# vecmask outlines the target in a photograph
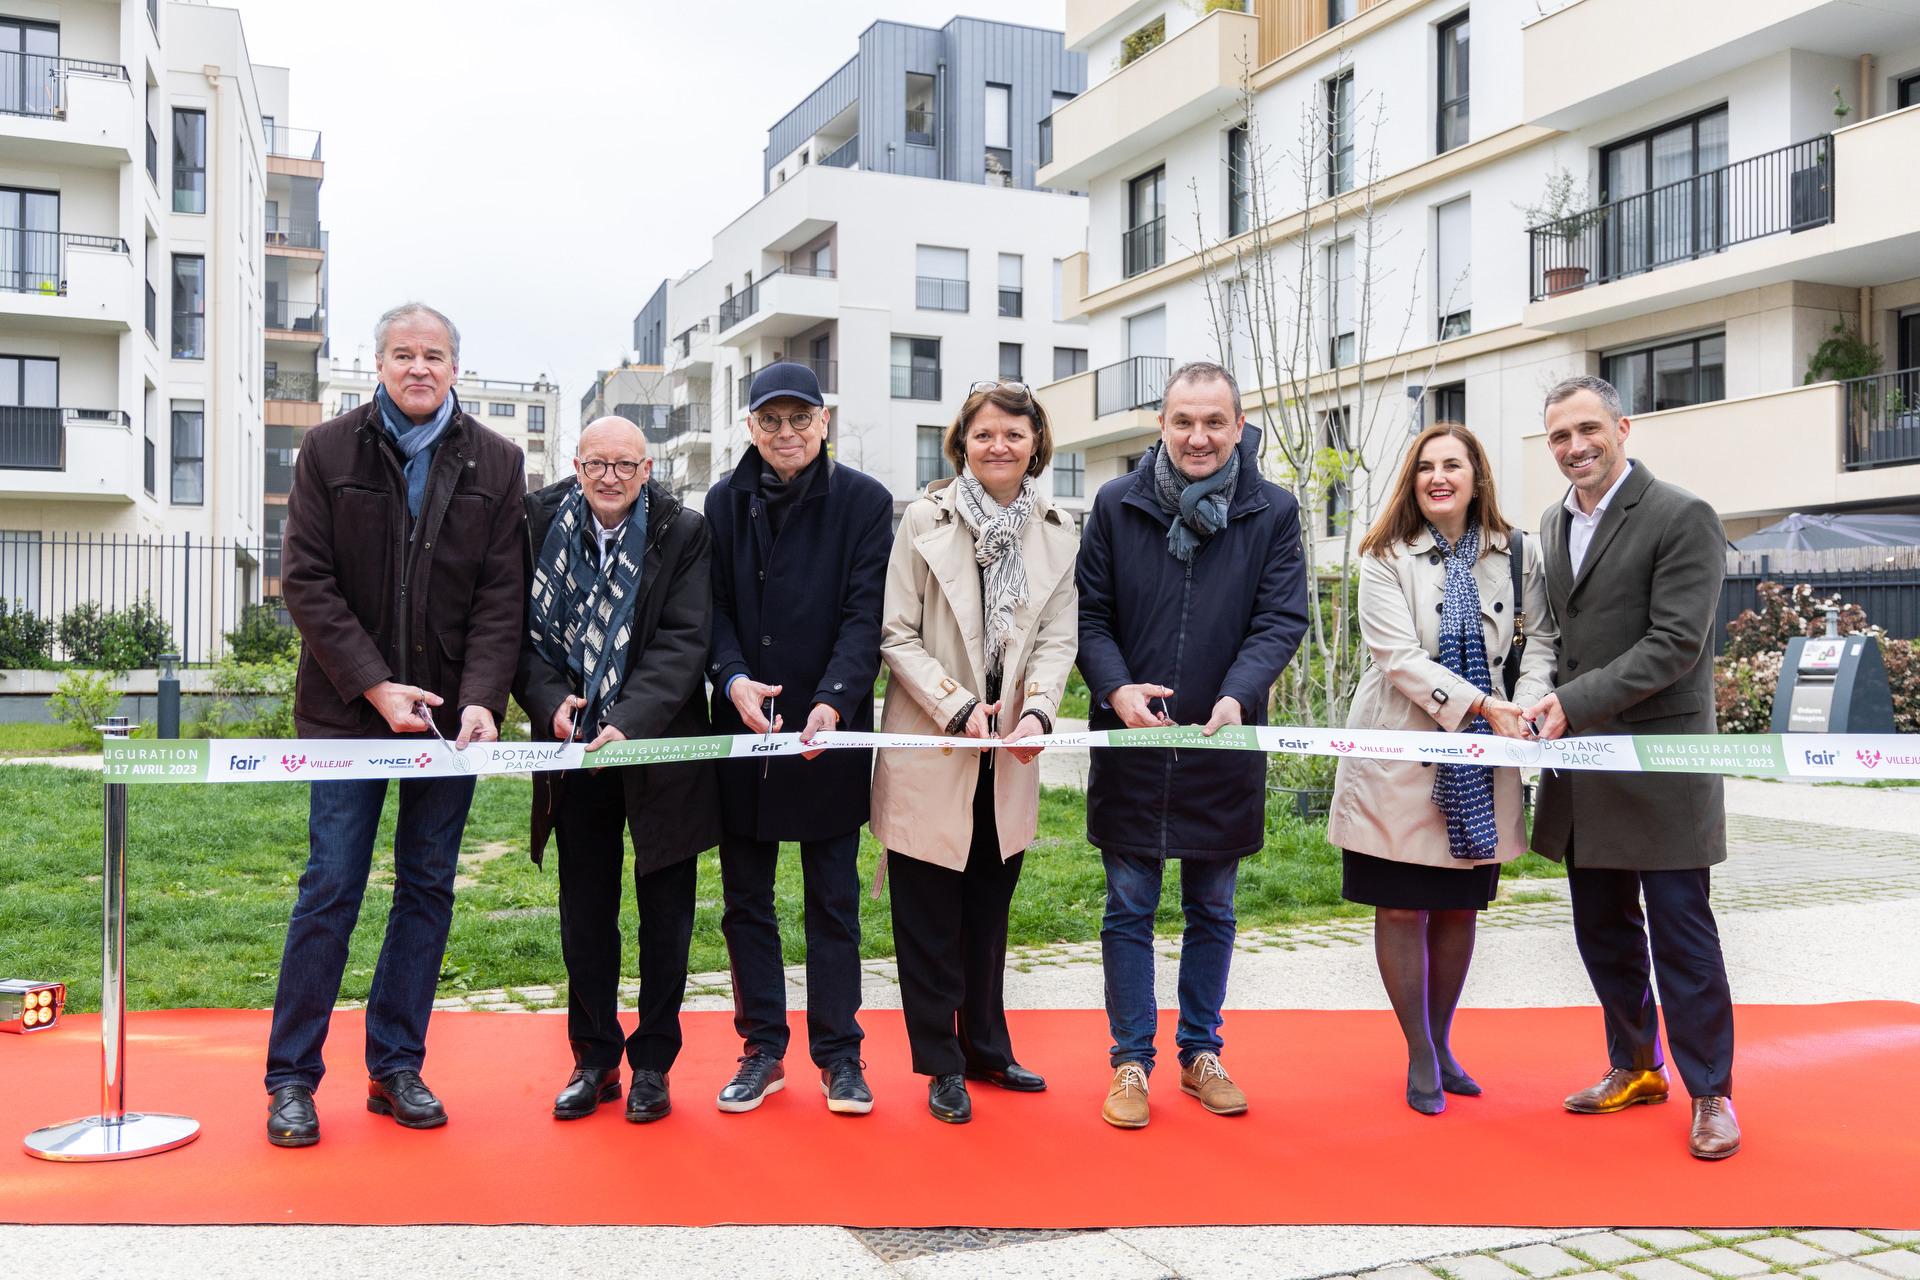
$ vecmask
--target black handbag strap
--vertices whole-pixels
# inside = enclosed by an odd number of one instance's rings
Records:
[[[1525,545],[1523,532],[1516,528],[1509,530],[1507,535],[1513,600],[1513,632],[1510,650],[1503,665],[1503,680],[1506,700],[1512,700],[1520,674],[1521,658],[1526,643],[1525,622]]]

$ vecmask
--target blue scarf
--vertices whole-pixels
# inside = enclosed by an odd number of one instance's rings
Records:
[[[642,574],[648,519],[648,498],[645,488],[630,511],[619,542],[611,547],[607,563],[597,564],[597,522],[577,482],[555,513],[532,569],[530,638],[539,655],[555,667],[570,673],[573,684],[589,701],[575,725],[600,727],[605,710],[615,702],[626,673],[628,648]]]
[[[1427,527],[1444,559],[1445,576],[1438,661],[1490,697],[1492,687],[1481,621],[1479,593],[1473,571],[1479,555],[1480,528],[1473,524],[1452,547],[1432,524]],[[1438,764],[1431,799],[1445,814],[1450,855],[1463,859],[1488,859],[1498,855],[1498,830],[1495,816],[1491,768],[1479,765]],[[1491,729],[1483,719],[1476,718],[1464,733],[1487,734]]]
[[[403,471],[407,484],[407,501],[410,515],[417,519],[421,510],[434,453],[455,409],[455,397],[450,391],[433,416],[425,423],[415,424],[395,403],[383,385],[378,385],[375,393],[376,403],[382,423],[404,458]]]
[[[1184,563],[1191,563],[1201,543],[1215,535],[1226,526],[1229,504],[1237,483],[1240,459],[1237,449],[1224,465],[1205,478],[1191,480],[1175,468],[1163,443],[1154,449],[1153,480],[1157,502],[1171,518],[1167,541],[1169,553]]]

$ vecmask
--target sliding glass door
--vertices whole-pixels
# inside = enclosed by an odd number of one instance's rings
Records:
[[[58,293],[61,281],[61,258],[59,238],[59,197],[57,193],[0,186],[0,291],[31,293]]]
[[[1690,257],[1718,251],[1727,241],[1724,167],[1728,162],[1728,114],[1724,107],[1604,149],[1602,202],[1611,206],[1602,237],[1607,258],[1601,278],[1617,278]]]

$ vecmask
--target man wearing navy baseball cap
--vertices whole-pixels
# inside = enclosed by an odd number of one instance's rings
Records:
[[[713,535],[713,634],[709,665],[715,731],[765,733],[798,726],[806,740],[825,729],[872,730],[885,574],[891,545],[892,496],[877,480],[834,461],[825,448],[830,416],[811,366],[777,361],[753,376],[747,409],[750,444],[729,480],[710,489],[704,510]],[[807,756],[721,763],[723,918],[735,990],[735,1027],[744,1044],[738,1070],[717,1098],[721,1112],[750,1112],[786,1083],[782,1062],[789,1040],[780,934],[774,907],[774,874],[781,841],[799,842],[803,867],[809,1047],[830,1112],[868,1113],[873,1099],[862,1073],[857,850],[869,812],[871,752],[840,750]]]

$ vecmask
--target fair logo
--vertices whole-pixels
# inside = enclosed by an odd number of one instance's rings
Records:
[[[1351,741],[1346,741],[1332,740],[1329,745],[1337,752],[1344,753],[1350,752],[1354,749],[1355,743]]]
[[[1857,760],[1865,767],[1870,770],[1876,768],[1883,760],[1882,754],[1876,750],[1861,749],[1855,752]]]
[[[285,771],[291,773],[299,771],[306,764],[306,756],[297,754],[289,754],[281,756],[281,762]]]
[[[244,756],[232,755],[229,761],[229,767],[236,771],[254,771],[263,763],[264,757],[256,755]]]
[[[1813,751],[1809,750],[1802,752],[1807,765],[1818,766],[1832,766],[1836,764],[1837,754],[1831,751]]]

